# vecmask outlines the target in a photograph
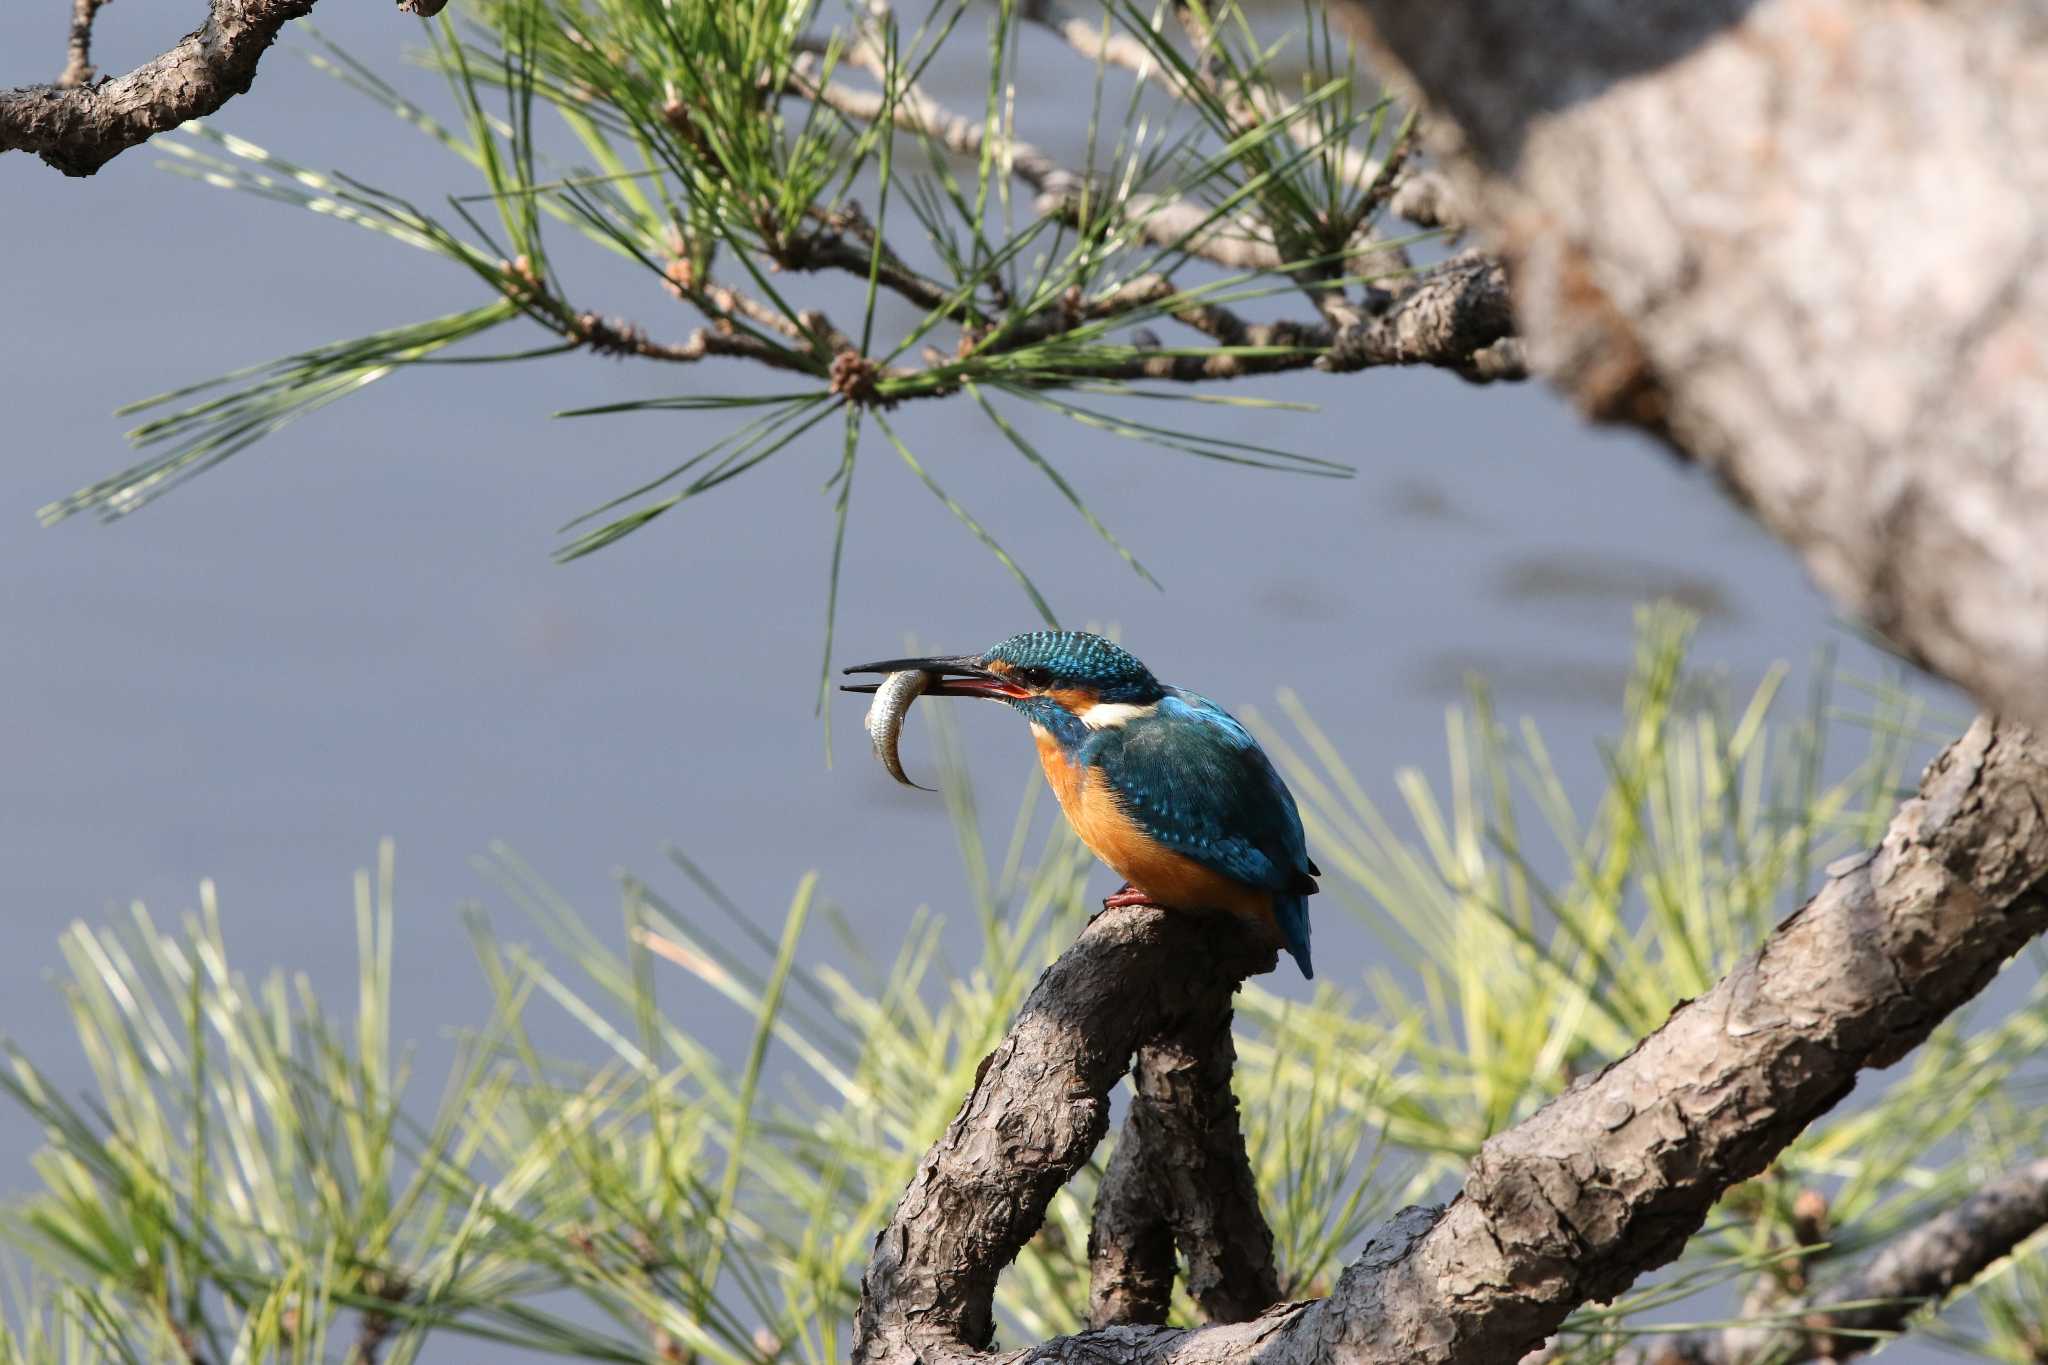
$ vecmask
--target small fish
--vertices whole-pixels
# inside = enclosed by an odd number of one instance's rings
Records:
[[[897,782],[923,790],[932,790],[910,780],[902,767],[897,747],[903,721],[913,701],[931,686],[937,675],[919,670],[892,672],[875,688],[873,701],[864,721],[875,753],[884,767]]]

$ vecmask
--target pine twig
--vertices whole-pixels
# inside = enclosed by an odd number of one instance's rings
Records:
[[[1970,1282],[2048,1225],[2048,1158],[2020,1164],[1887,1245],[1864,1268],[1825,1293],[1782,1305],[1769,1322],[1657,1338],[1618,1357],[1616,1365],[1792,1365],[1815,1360],[1841,1361],[1874,1349],[1907,1328],[1914,1316]]]
[[[56,83],[61,89],[90,85],[98,74],[90,61],[93,27],[97,13],[108,0],[74,0],[73,15],[68,34],[68,61],[64,71]]]

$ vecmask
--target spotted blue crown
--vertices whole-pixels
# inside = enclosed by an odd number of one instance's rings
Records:
[[[1165,691],[1148,669],[1134,656],[1106,637],[1086,632],[1041,630],[1017,634],[989,649],[983,658],[991,664],[1004,664],[1022,673],[1042,671],[1052,685],[1085,688],[1106,702],[1144,705],[1158,700]]]

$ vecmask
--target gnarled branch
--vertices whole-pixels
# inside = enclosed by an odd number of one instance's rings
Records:
[[[1513,340],[1514,321],[1505,275],[1498,262],[1474,252],[1448,260],[1417,278],[1399,295],[1398,305],[1339,331],[1332,337],[1329,352],[1317,362],[1318,368],[1340,373],[1380,365],[1435,364],[1451,368],[1476,381],[1525,377],[1520,350],[1500,346]]]
[[[1134,1096],[1100,1189],[1091,1234],[1091,1324],[1164,1323],[1177,1243],[1186,1265],[1188,1291],[1200,1310],[1212,1322],[1237,1322],[1257,1316],[1280,1298],[1272,1235],[1259,1206],[1256,1181],[1246,1151],[1231,1081],[1235,1060],[1231,1030],[1233,981],[1217,978],[1209,996],[1140,1048],[1132,1072]]]
[[[1322,322],[1247,323],[1229,310],[1210,305],[1175,313],[1175,318],[1230,347],[1270,348],[1263,353],[1230,351],[1137,355],[1128,360],[1073,366],[1074,377],[1200,382],[1315,367],[1352,370],[1393,365],[1427,365],[1450,369],[1475,382],[1524,378],[1520,351],[1513,336],[1506,281],[1497,264],[1469,255],[1450,259],[1401,281],[1398,290],[1356,326],[1338,329]]]
[[[2024,726],[1981,719],[1929,767],[1916,798],[1902,805],[1875,851],[1835,863],[1823,888],[1705,996],[1679,1005],[1658,1032],[1481,1149],[1457,1198],[1445,1209],[1408,1208],[1374,1233],[1328,1299],[1274,1307],[1254,1320],[1189,1329],[1128,1325],[1093,1330],[995,1357],[1007,1365],[1066,1360],[1289,1363],[1325,1359],[1408,1365],[1491,1365],[1535,1348],[1581,1303],[1611,1297],[1678,1254],[1725,1190],[1755,1174],[1852,1088],[1861,1070],[1898,1060],[1989,981],[2009,955],[2048,926],[2048,752]],[[987,1360],[995,1277],[1038,1227],[1048,1201],[1104,1134],[1108,1094],[1138,1043],[1187,1010],[1197,986],[1258,965],[1214,922],[1136,908],[1103,913],[1044,976],[880,1235],[863,1286],[855,1360],[862,1365]]]
[[[1037,1230],[1052,1196],[1087,1160],[1107,1129],[1110,1091],[1126,1072],[1139,1043],[1166,1032],[1254,972],[1272,969],[1277,955],[1228,917],[1192,917],[1144,905],[1102,911],[1041,978],[1023,1005],[1009,1035],[981,1064],[974,1089],[946,1131],[927,1153],[876,1244],[863,1280],[853,1359],[861,1363],[965,1356],[988,1345],[993,1332],[992,1302],[997,1276]]]
[[[0,151],[29,150],[68,176],[89,176],[126,149],[194,118],[209,114],[250,88],[259,62],[286,22],[309,14],[317,0],[213,0],[205,23],[159,56],[121,76],[96,84],[85,83],[92,10],[81,4],[74,20],[67,82],[0,91]]]

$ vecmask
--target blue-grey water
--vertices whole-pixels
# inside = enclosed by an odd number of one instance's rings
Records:
[[[37,528],[34,509],[126,460],[115,404],[304,346],[477,302],[470,283],[442,263],[352,228],[161,173],[146,149],[79,183],[20,155],[0,157],[1,538],[0,889],[10,947],[0,962],[0,1027],[76,1090],[87,1080],[51,979],[59,930],[141,899],[164,917],[192,906],[200,878],[217,879],[230,948],[242,969],[299,968],[338,1001],[353,987],[350,874],[394,835],[399,875],[398,1031],[428,1041],[480,1018],[487,1002],[454,907],[490,891],[469,860],[503,838],[613,931],[616,867],[656,870],[665,841],[683,846],[770,928],[810,868],[865,937],[886,948],[917,905],[958,906],[964,884],[941,803],[890,784],[866,753],[855,699],[839,699],[835,767],[813,716],[837,435],[826,432],[609,551],[565,568],[549,561],[559,522],[668,466],[724,430],[718,418],[680,414],[550,423],[553,408],[761,381],[733,365],[665,368],[588,359],[406,373],[306,420],[124,523]],[[1047,486],[956,402],[903,410],[900,427],[947,489],[982,515],[1071,623],[1110,622],[1159,673],[1238,707],[1268,706],[1281,685],[1297,689],[1375,795],[1391,804],[1397,766],[1443,774],[1442,714],[1472,667],[1490,674],[1504,710],[1539,721],[1576,794],[1597,790],[1596,738],[1614,726],[1637,601],[1665,591],[1705,611],[1696,657],[1725,665],[1738,688],[1833,637],[1850,668],[1877,675],[1881,662],[1841,632],[1794,560],[1701,477],[1638,436],[1590,428],[1541,385],[1476,389],[1434,372],[1265,381],[1258,393],[1322,404],[1319,415],[1202,410],[1211,433],[1285,443],[1356,465],[1355,481],[1313,481],[1190,461],[1027,412],[1020,420],[1167,586],[1158,593],[1127,572]],[[840,606],[840,662],[896,652],[909,638],[945,651],[977,648],[1036,621],[1022,593],[878,441],[869,441],[858,475]],[[299,159],[420,192],[446,185],[446,155],[283,49],[220,124]],[[321,8],[324,30],[434,102],[439,80],[399,68],[416,28],[382,3]],[[66,4],[0,5],[0,83],[46,80],[61,67]],[[1018,724],[989,706],[960,714],[967,753],[1001,819],[1031,760]],[[118,70],[184,31],[196,4],[109,7],[96,54]],[[1316,961],[1330,979],[1354,982],[1375,951],[1362,927],[1324,912]],[[0,1190],[23,1189],[36,1132],[0,1112]],[[592,271],[597,307],[657,315],[661,301],[626,274]],[[1057,65],[1027,95],[1049,110],[1087,90],[1086,71]],[[913,772],[932,772],[927,735],[914,723],[905,753]]]

